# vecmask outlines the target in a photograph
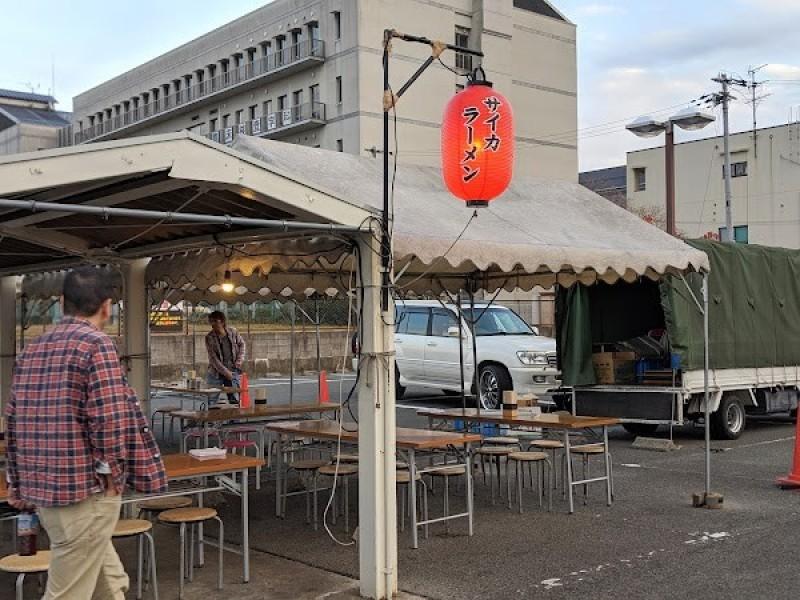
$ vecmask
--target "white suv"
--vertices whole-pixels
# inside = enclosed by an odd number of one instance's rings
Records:
[[[503,391],[513,389],[520,393],[542,393],[557,386],[556,344],[554,339],[541,336],[512,310],[502,306],[475,303],[475,329],[481,406],[485,408],[499,408]],[[461,392],[460,380],[459,335],[457,309],[455,305],[443,305],[436,301],[398,301],[396,305],[396,381],[398,398],[402,396],[407,385],[437,388],[452,396]],[[470,328],[466,322],[470,317],[470,307],[462,305],[462,331],[465,391],[473,390],[473,355]]]

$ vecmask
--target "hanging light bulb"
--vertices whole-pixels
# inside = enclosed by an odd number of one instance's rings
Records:
[[[234,290],[234,285],[232,281],[231,271],[227,268],[224,273],[223,282],[221,288],[224,293],[232,293]]]

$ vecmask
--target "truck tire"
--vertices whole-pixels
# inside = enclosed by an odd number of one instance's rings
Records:
[[[658,424],[640,423],[623,423],[623,428],[629,433],[635,436],[652,436],[658,429]]]
[[[510,376],[504,367],[493,364],[481,366],[479,374],[479,401],[482,409],[496,409],[501,408],[503,392],[509,390],[513,389],[513,383]]]
[[[399,370],[395,365],[395,394],[396,400],[400,400],[403,398],[406,388],[400,384],[400,375]]]
[[[716,439],[720,439],[733,440],[739,438],[744,430],[746,422],[746,414],[742,400],[735,394],[723,394],[718,410],[712,414],[710,423],[712,436]]]

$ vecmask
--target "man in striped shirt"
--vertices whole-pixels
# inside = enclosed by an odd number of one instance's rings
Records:
[[[128,579],[111,541],[121,507],[121,496],[127,484],[144,493],[166,490],[166,476],[159,450],[132,389],[127,385],[113,341],[102,330],[110,318],[113,286],[107,273],[95,267],[82,267],[69,272],[64,279],[63,299],[64,319],[51,330],[27,345],[16,363],[7,413],[7,474],[10,504],[19,509],[37,509],[51,543],[51,562],[44,600],[108,599],[124,600]]]

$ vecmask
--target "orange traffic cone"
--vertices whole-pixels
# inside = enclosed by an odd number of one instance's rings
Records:
[[[249,408],[252,406],[251,399],[249,391],[249,382],[248,377],[246,373],[242,373],[240,381],[240,386],[241,390],[240,397],[240,408]]]
[[[778,486],[784,489],[800,488],[800,418],[798,418],[797,423],[792,470],[786,477],[777,478],[776,482]]]
[[[319,374],[319,403],[330,403],[330,395],[329,386],[327,380],[327,374],[325,370],[321,370]]]

